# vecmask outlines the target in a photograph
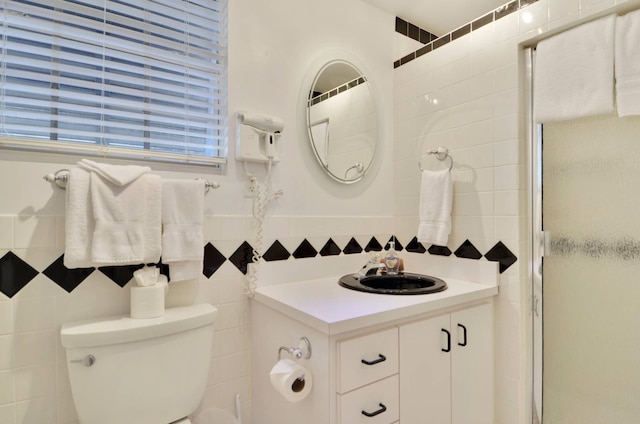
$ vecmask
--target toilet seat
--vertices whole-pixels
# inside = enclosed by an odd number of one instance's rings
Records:
[[[192,424],[191,420],[187,417],[185,418],[184,418],[169,424]]]

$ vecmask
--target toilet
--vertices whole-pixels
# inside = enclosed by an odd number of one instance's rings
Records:
[[[189,417],[198,407],[206,387],[211,357],[213,326],[218,310],[208,303],[183,307],[168,308],[162,317],[147,319],[132,319],[127,315],[62,324],[61,341],[66,350],[67,365],[74,402],[80,424],[191,424]]]

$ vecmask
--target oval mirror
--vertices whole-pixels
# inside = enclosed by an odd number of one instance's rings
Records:
[[[327,174],[334,179],[345,184],[355,183],[363,178],[372,165],[376,149],[378,134],[378,119],[373,94],[366,76],[353,64],[343,60],[333,60],[324,65],[320,70],[313,81],[307,101],[307,127],[312,148],[318,161]]]

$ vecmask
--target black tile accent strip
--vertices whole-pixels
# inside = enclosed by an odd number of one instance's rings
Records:
[[[308,107],[319,103],[339,94],[347,90],[367,82],[366,78],[363,76],[359,76],[361,77],[356,78],[330,90],[330,91],[321,94],[314,92],[313,97],[308,100]]]
[[[226,259],[211,243],[207,243],[204,248],[203,269],[203,274],[209,279],[220,267],[224,263]]]
[[[317,256],[318,252],[311,244],[307,239],[304,239],[302,243],[297,247],[293,253],[293,257],[297,259],[306,258],[311,258]]]
[[[595,240],[587,240],[580,242],[571,241],[563,238],[552,241],[552,248],[560,254],[585,254],[595,257],[608,256],[628,260],[640,260],[640,241],[622,240],[611,243]],[[8,252],[0,260],[0,292],[11,298],[39,274],[36,270],[12,252]],[[45,275],[69,293],[74,290],[94,272],[96,268],[66,269],[61,255],[42,272]],[[449,256],[453,253],[448,247],[431,245],[427,250],[414,236],[405,248],[395,236],[391,236],[383,248],[373,235],[364,250],[371,251],[389,250],[389,242],[395,239],[395,247],[398,252],[405,250],[409,252],[442,256]],[[203,249],[203,274],[209,279],[227,260],[210,242]],[[483,257],[487,260],[499,262],[500,272],[504,272],[518,260],[503,242],[499,242]],[[109,267],[100,267],[99,271],[123,288],[133,277],[133,272],[144,265]],[[331,237],[318,252],[322,256],[336,256],[342,254],[362,254],[363,248],[353,236],[342,251]],[[248,265],[253,259],[253,247],[245,240],[228,259],[237,269],[246,274],[248,270]],[[275,241],[263,257],[264,261],[289,259],[291,255],[279,241]],[[481,259],[483,255],[467,240],[454,252],[457,257],[473,259]],[[316,257],[318,253],[308,240],[304,239],[293,254],[294,258],[303,258]],[[161,273],[168,276],[170,266],[161,262],[157,264],[146,264],[150,266],[158,266]]]
[[[111,266],[100,267],[97,269],[114,282],[121,287],[124,287],[133,277],[133,273],[145,265],[141,264],[139,265]]]
[[[396,17],[395,26],[395,31],[402,35],[406,36],[422,43],[426,44],[438,38],[437,36],[426,30],[401,18]]]
[[[469,23],[457,29],[451,33],[451,41],[455,40],[471,32],[471,24]]]
[[[374,251],[381,251],[383,250],[382,246],[375,237],[372,237],[372,238],[367,245],[364,250],[367,252]]]
[[[342,252],[341,251],[340,247],[334,242],[332,238],[330,238],[325,244],[319,252],[321,256],[333,256],[338,255]]]
[[[398,60],[394,61],[394,69],[399,67],[411,61],[452,41],[499,19],[509,15],[520,9],[538,1],[539,0],[514,0],[503,5],[483,16],[451,32],[440,37],[431,34],[430,40],[425,47],[430,46],[429,49],[421,48],[414,52],[405,56]],[[404,35],[409,36],[409,23],[401,19],[396,17],[396,31]],[[425,42],[426,38],[421,31],[418,41]]]
[[[253,254],[253,248],[248,242],[244,241],[229,258],[229,259],[243,274],[247,274],[248,268],[248,264],[252,262]]]
[[[429,253],[433,255],[444,256],[450,256],[452,253],[450,249],[448,247],[444,246],[431,245],[428,250]]]
[[[284,260],[288,259],[291,255],[283,245],[277,240],[276,240],[262,256],[265,261],[273,261]]]
[[[417,237],[414,237],[407,245],[405,249],[406,251],[416,253],[424,253],[427,251],[422,243],[420,243],[417,239]]]
[[[344,254],[357,254],[362,252],[363,250],[362,248],[355,238],[351,238],[343,250]]]
[[[92,267],[86,268],[70,269],[64,266],[64,255],[62,255],[48,266],[43,272],[43,273],[55,283],[69,293],[70,293],[91,274],[96,270]]]
[[[512,265],[517,261],[517,257],[501,242],[499,242],[495,245],[484,255],[487,260],[491,261],[495,261],[499,262],[499,272],[502,273],[508,269]]]
[[[12,252],[10,251],[5,254],[0,260],[0,291],[10,298],[16,294],[30,282],[34,278],[38,275],[38,271],[32,267]]]
[[[472,243],[467,239],[454,253],[456,257],[470,259],[478,259],[482,258],[482,255]]]

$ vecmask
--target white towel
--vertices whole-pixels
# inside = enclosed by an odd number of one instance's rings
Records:
[[[91,173],[91,200],[95,225],[91,250],[91,256],[92,262],[99,266],[112,265],[123,265],[147,263],[157,263],[161,255],[161,177],[151,174],[145,174],[123,186],[115,185],[97,173]]]
[[[68,269],[79,268],[88,268],[94,266],[91,260],[91,248],[93,237],[93,233],[95,226],[93,218],[93,210],[90,197],[90,172],[80,167],[73,167],[70,171],[69,177],[66,188],[65,242],[64,264]]]
[[[144,166],[129,165],[125,166],[114,165],[99,163],[86,159],[82,159],[77,165],[89,171],[97,174],[112,184],[119,186],[124,186],[134,181],[143,175],[151,171],[151,168]]]
[[[567,120],[596,115],[612,113],[614,109],[613,94],[614,34],[615,16],[611,15],[579,26],[540,42],[537,47],[534,75],[534,118],[537,123]]]
[[[422,174],[421,187],[419,205],[419,225],[417,239],[421,242],[433,244],[439,246],[446,246],[451,228],[451,214],[453,191],[453,186],[452,177],[450,171],[448,170],[434,171],[424,170]]]
[[[205,181],[201,180],[164,180],[162,184],[163,189],[162,198],[162,262],[169,265],[170,277],[172,281],[178,281],[196,278],[202,274],[204,246],[202,229],[204,210]]]
[[[615,55],[616,95],[618,116],[640,115],[640,11],[636,11],[618,18],[616,22]]]
[[[99,173],[93,172],[98,168],[94,162],[83,160],[71,169],[67,186],[64,265],[68,268],[84,268],[97,266],[134,264],[159,262],[161,250],[161,188],[160,177],[145,173],[150,169],[146,167],[108,165],[106,174],[103,167]],[[126,185],[114,185],[113,181],[119,184],[125,181]]]

